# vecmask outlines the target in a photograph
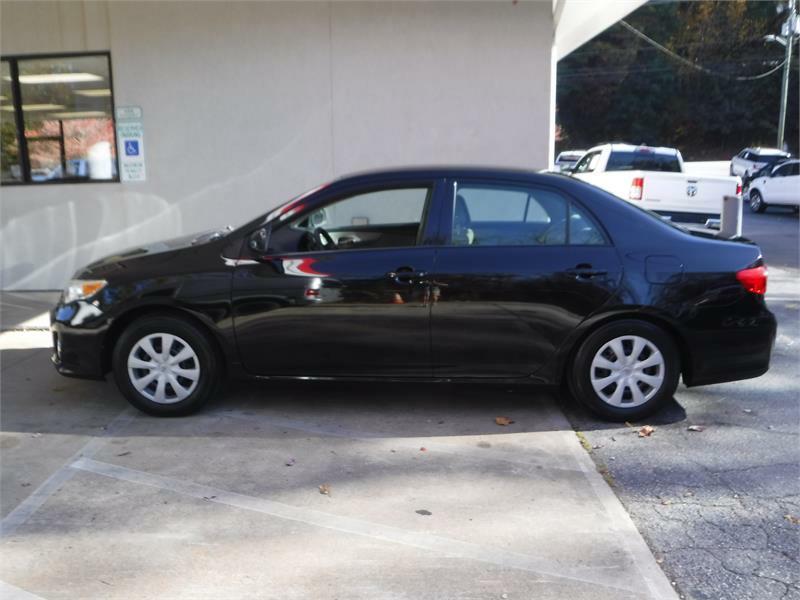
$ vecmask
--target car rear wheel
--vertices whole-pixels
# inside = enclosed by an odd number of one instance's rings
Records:
[[[763,213],[767,207],[766,203],[763,200],[763,198],[758,190],[751,190],[749,194],[749,205],[752,212],[757,213]]]
[[[151,316],[135,321],[123,332],[114,348],[113,361],[114,376],[120,390],[130,403],[142,411],[155,416],[183,416],[197,411],[218,392],[221,378],[221,364],[212,343],[205,334],[189,321],[179,317],[167,316]]]
[[[640,419],[653,413],[672,397],[676,389],[680,372],[679,356],[672,338],[657,326],[643,321],[625,320],[604,325],[587,337],[576,354],[569,380],[570,387],[574,396],[591,411],[607,419],[623,421]]]

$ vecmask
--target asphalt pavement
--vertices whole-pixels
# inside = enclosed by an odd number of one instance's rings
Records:
[[[681,596],[692,600],[800,600],[800,331],[800,272],[798,268],[798,215],[790,210],[770,208],[765,214],[753,214],[745,207],[743,234],[759,244],[770,271],[767,303],[778,319],[779,328],[770,371],[761,378],[691,389],[681,385],[669,407],[645,422],[619,426],[605,423],[572,406],[566,412],[600,471],[611,484]],[[639,431],[646,424],[655,428],[648,437],[639,437]]]

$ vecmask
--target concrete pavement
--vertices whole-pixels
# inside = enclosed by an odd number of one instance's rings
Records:
[[[0,333],[2,377],[2,453],[0,497],[3,537],[0,546],[0,592],[4,597],[47,598],[410,598],[675,599],[674,591],[617,498],[603,479],[551,397],[532,388],[445,385],[239,384],[200,415],[182,419],[155,419],[130,410],[111,383],[62,379],[48,364],[46,333],[29,329]],[[30,315],[21,310],[3,323],[28,322]],[[515,420],[509,427],[497,426],[496,415]],[[21,307],[25,299],[3,295]]]

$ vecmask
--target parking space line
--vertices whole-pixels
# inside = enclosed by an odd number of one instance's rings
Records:
[[[323,427],[298,420],[270,417],[254,419],[252,415],[245,415],[230,411],[209,413],[209,416],[224,417],[267,425],[281,429],[291,429],[324,436],[345,438],[370,443],[391,441],[392,448],[418,449],[423,438],[424,446],[430,451],[478,458],[482,461],[498,461],[550,470],[565,471],[573,473],[582,473],[582,469],[575,462],[570,454],[567,461],[574,466],[565,466],[553,464],[553,460],[563,460],[563,457],[556,457],[550,454],[540,460],[515,453],[502,451],[491,448],[484,448],[438,443],[425,436],[406,438],[396,437],[391,434],[383,434],[333,427]],[[466,434],[473,438],[481,434]]]
[[[570,580],[638,594],[642,590],[622,584],[619,569],[605,565],[596,567],[577,567],[561,564],[545,558],[470,543],[333,514],[308,508],[302,508],[266,499],[246,495],[196,483],[141,471],[88,458],[80,458],[72,464],[72,468],[123,481],[152,487],[211,502],[323,528],[403,545],[439,553],[449,557],[471,560],[522,570],[553,578]],[[625,556],[619,568],[627,567],[630,557]]]
[[[69,466],[82,457],[90,457],[95,455],[102,447],[108,439],[137,416],[138,412],[128,406],[107,425],[103,435],[93,438],[67,460],[58,470],[53,473],[24,500],[2,519],[0,526],[0,537],[6,537],[11,535],[22,525],[55,493],[74,475],[75,471]]]
[[[0,580],[0,597],[4,600],[43,600],[41,597]]]

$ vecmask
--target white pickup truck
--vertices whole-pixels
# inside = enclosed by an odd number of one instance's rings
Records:
[[[685,173],[682,157],[678,149],[659,147],[637,146],[625,144],[606,144],[589,149],[570,171],[573,176],[599,187],[625,200],[668,217],[677,222],[708,224],[708,220],[715,220],[720,218],[724,196],[742,195],[741,180],[738,176],[698,176]]]

